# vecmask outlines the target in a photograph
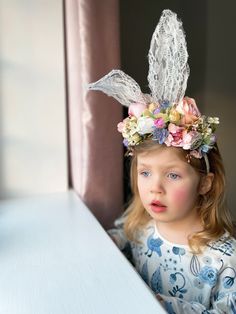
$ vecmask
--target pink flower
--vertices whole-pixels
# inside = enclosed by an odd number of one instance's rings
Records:
[[[180,127],[172,123],[170,123],[168,127],[168,131],[171,133],[175,133],[182,132],[183,128],[184,127]]]
[[[129,106],[129,110],[128,113],[130,116],[134,116],[138,118],[139,118],[144,111],[147,107],[145,104],[139,103],[133,103]]]
[[[182,127],[177,126],[174,124],[170,123],[168,127],[169,135],[166,140],[165,143],[168,147],[169,146],[182,147],[183,145],[183,138],[184,128]]]
[[[182,125],[187,124],[191,124],[195,122],[201,115],[199,109],[198,109],[194,99],[192,98],[186,97],[176,106],[176,110],[183,115],[181,122]]]
[[[165,143],[167,146],[182,147],[182,142],[183,144],[182,137],[182,133],[177,133],[179,134],[169,134],[165,141]]]
[[[185,133],[183,137],[183,149],[187,149],[187,150],[191,148],[192,141],[192,137],[193,137],[191,133],[193,132],[188,132],[190,133]]]
[[[163,118],[158,118],[154,121],[154,125],[158,128],[161,128],[165,127],[165,122]]]
[[[122,133],[124,128],[124,122],[120,122],[120,124],[119,122],[117,126],[118,132]]]
[[[171,144],[173,141],[173,136],[170,134],[169,134],[164,143],[168,146],[171,146]]]
[[[184,131],[183,134],[183,149],[184,149],[188,150],[193,148],[194,146],[197,147],[198,147],[201,142],[201,134],[199,132],[193,131],[189,131],[191,132]]]
[[[173,135],[172,133],[173,139],[173,140],[171,144],[173,146],[177,147],[181,147],[183,146],[182,133],[180,132],[178,133],[173,136]]]

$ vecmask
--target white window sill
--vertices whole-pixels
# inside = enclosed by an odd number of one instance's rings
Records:
[[[150,313],[160,314],[165,312],[129,263],[115,246],[101,226],[72,190],[68,192],[37,197],[0,202],[0,313],[21,314],[88,314],[133,313],[137,314]]]

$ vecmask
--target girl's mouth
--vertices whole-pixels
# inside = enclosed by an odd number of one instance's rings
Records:
[[[155,200],[151,202],[150,205],[152,211],[156,213],[160,213],[166,211],[167,209],[167,207],[160,202],[156,200]]]

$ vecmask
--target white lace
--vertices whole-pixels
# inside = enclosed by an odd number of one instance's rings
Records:
[[[143,103],[145,104],[151,102],[169,101],[171,103],[176,103],[183,99],[186,90],[189,73],[189,67],[187,61],[188,55],[184,32],[182,27],[182,23],[177,18],[176,14],[169,10],[164,10],[152,37],[148,58],[149,62],[149,68],[148,79],[151,95],[147,95],[143,94],[137,82],[121,70],[113,70],[96,82],[89,84],[88,87],[91,90],[99,90],[116,99],[123,105],[128,107],[132,103]]]
[[[188,75],[189,77],[188,55],[186,41],[181,21],[178,22],[177,15],[169,10],[164,10],[159,22],[153,34],[148,56],[149,60],[149,69],[148,78],[150,90],[155,102],[167,100],[171,103],[178,103],[184,96],[187,85]]]
[[[96,82],[88,85],[88,88],[92,90],[99,90],[105,93],[109,96],[111,96],[117,100],[123,105],[129,107],[130,103],[135,103],[137,102],[145,104],[147,103],[146,96],[142,93],[140,88],[137,82],[128,75],[123,72],[124,71],[118,70],[113,70]]]

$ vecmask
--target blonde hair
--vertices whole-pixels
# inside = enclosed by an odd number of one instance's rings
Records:
[[[230,235],[233,235],[233,225],[229,210],[226,205],[225,194],[225,173],[222,159],[218,148],[217,146],[208,153],[208,157],[210,168],[210,172],[214,174],[214,177],[211,189],[204,195],[199,195],[197,202],[196,207],[198,213],[203,227],[202,231],[194,233],[188,240],[189,245],[192,251],[196,254],[201,253],[203,247],[207,245],[211,241],[217,239],[225,233],[225,231],[228,231]],[[132,199],[125,213],[125,217],[124,230],[127,236],[130,240],[137,241],[135,238],[136,232],[147,224],[151,218],[143,206],[139,195],[137,183],[137,156],[141,153],[154,150],[161,147],[167,147],[163,145],[159,145],[151,140],[146,140],[145,142],[137,146],[134,150],[134,154],[131,161],[130,175],[131,187],[133,195]],[[191,166],[195,169],[199,176],[203,176],[207,174],[206,164],[204,158],[198,159],[192,157],[189,161]],[[185,151],[181,148],[179,148],[187,162],[187,158],[189,151]]]

